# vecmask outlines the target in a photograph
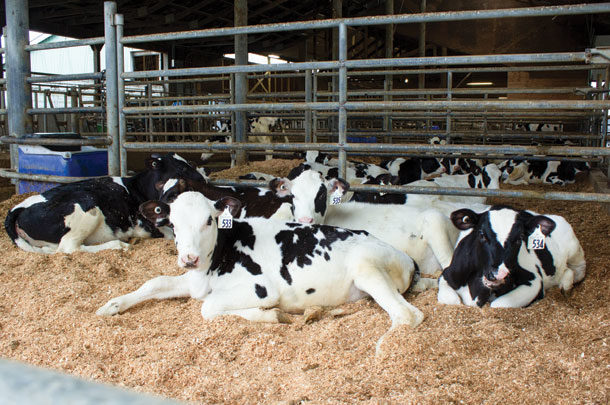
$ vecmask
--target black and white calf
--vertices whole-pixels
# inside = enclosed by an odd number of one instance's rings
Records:
[[[325,224],[350,229],[362,229],[399,250],[408,254],[417,264],[423,274],[434,274],[449,265],[459,232],[450,222],[448,214],[461,206],[443,201],[432,201],[425,204],[388,205],[353,202],[332,204],[340,201],[349,188],[348,184],[340,179],[326,179],[319,173],[313,170],[304,170],[301,175],[309,173],[308,177],[297,187],[287,187],[280,195],[293,197],[291,210],[295,220],[301,223]]]
[[[354,231],[321,225],[306,225],[254,218],[233,221],[232,229],[218,229],[217,218],[227,210],[236,213],[240,202],[230,197],[213,202],[196,192],[187,192],[180,195],[169,205],[156,201],[144,203],[141,210],[154,222],[161,218],[169,221],[173,226],[178,254],[178,266],[191,269],[183,275],[174,277],[162,276],[148,281],[135,291],[110,300],[96,312],[100,315],[114,315],[146,300],[179,297],[189,297],[204,300],[201,311],[205,320],[221,315],[237,315],[252,321],[263,322],[278,322],[282,320],[280,311],[299,312],[312,305],[334,306],[370,295],[390,316],[393,328],[399,325],[417,326],[424,318],[423,313],[404,299],[401,294],[411,285],[415,272],[415,267],[410,257],[362,231]]]
[[[259,172],[251,172],[244,175],[239,176],[239,179],[246,180],[270,181],[276,178],[276,176],[265,173]]]
[[[446,172],[446,169],[439,162],[436,158],[427,158],[429,157],[419,158],[415,157],[410,159],[398,158],[382,162],[380,166],[385,169],[394,176],[398,176],[401,184],[406,184],[417,180],[424,179]]]
[[[102,177],[61,185],[37,195],[28,198],[10,210],[5,221],[5,229],[12,241],[21,249],[31,252],[46,253],[83,251],[94,252],[105,249],[116,249],[128,247],[125,241],[132,237],[160,237],[164,236],[155,226],[139,214],[138,207],[142,202],[159,197],[161,189],[169,178],[178,178],[203,180],[200,174],[182,158],[174,153],[165,155],[153,155],[147,162],[147,170],[130,177]],[[167,237],[172,235],[168,230]]]
[[[457,245],[451,263],[443,272],[439,280],[438,302],[449,304],[464,304],[472,306],[482,306],[489,301],[492,307],[524,307],[543,297],[546,289],[557,286],[566,291],[584,278],[586,264],[583,250],[570,225],[563,217],[554,215],[543,216],[529,211],[518,211],[506,206],[495,206],[484,212],[476,213],[469,209],[457,210],[451,214],[451,220],[458,229],[464,231]]]
[[[502,177],[505,183],[516,185],[536,184],[540,183],[564,185],[574,183],[578,173],[587,173],[590,169],[588,162],[564,161],[523,160],[508,160],[500,163],[500,168],[503,172]]]

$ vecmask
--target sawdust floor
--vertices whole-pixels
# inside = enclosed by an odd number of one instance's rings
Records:
[[[425,313],[426,319],[415,331],[403,327],[390,334],[382,347],[384,355],[375,358],[375,344],[391,325],[385,312],[369,299],[342,306],[342,316],[326,313],[309,323],[301,316],[292,316],[293,324],[254,324],[236,317],[222,317],[206,322],[200,317],[200,303],[190,298],[144,303],[116,317],[97,317],[94,311],[112,297],[131,291],[153,276],[181,274],[175,263],[173,242],[162,240],[143,240],[127,251],[107,251],[99,254],[43,255],[26,253],[13,246],[3,231],[0,240],[0,288],[3,299],[0,305],[0,356],[92,379],[188,401],[207,403],[246,403],[307,402],[344,403],[390,401],[398,403],[538,403],[543,404],[608,403],[610,386],[609,244],[610,216],[596,203],[522,201],[512,200],[514,205],[563,215],[572,223],[587,254],[587,277],[568,297],[552,289],[545,299],[525,309],[499,309],[445,306],[437,303],[435,291],[405,297]],[[286,174],[292,162],[257,162],[255,170]],[[17,196],[0,204],[0,215],[24,198]],[[568,190],[592,191],[586,182],[564,188]],[[538,189],[561,189],[557,187],[534,187]]]

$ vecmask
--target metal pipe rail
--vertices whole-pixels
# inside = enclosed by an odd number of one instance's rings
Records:
[[[104,37],[96,37],[92,38],[84,39],[71,40],[56,42],[34,44],[25,46],[25,51],[34,51],[43,50],[64,48],[80,46],[99,45],[104,45]]]
[[[71,177],[52,175],[38,174],[20,173],[14,170],[8,169],[0,169],[0,177],[3,177],[13,179],[32,181],[43,182],[48,182],[64,184],[90,179],[95,177]],[[97,177],[105,177],[103,176],[94,176]]]
[[[32,115],[39,114],[50,114],[73,113],[101,113],[105,112],[105,107],[58,107],[56,108],[31,108],[26,110],[28,114]]]
[[[408,102],[395,101],[345,102],[344,106],[348,110],[417,110],[424,109],[428,110],[449,109],[454,110],[459,109],[468,110],[491,109],[507,109],[516,110],[543,109],[554,110],[558,109],[567,110],[604,109],[610,108],[610,100],[542,100],[532,101],[480,100],[454,100],[448,101],[440,100],[438,101],[416,101]],[[221,112],[228,111],[245,111],[260,110],[264,111],[319,110],[335,110],[341,105],[337,102],[300,102],[296,103],[269,104],[261,103],[206,105],[159,106],[143,107],[123,107],[124,114],[153,113],[171,113],[204,112],[217,111]]]
[[[547,63],[586,62],[588,53],[582,52],[567,52],[562,53],[513,54],[491,55],[453,56],[402,58],[361,59],[357,60],[308,62],[301,62],[285,64],[263,65],[241,65],[157,70],[132,72],[125,72],[120,75],[123,79],[137,78],[189,76],[213,74],[246,73],[258,73],[270,71],[275,72],[282,71],[326,69],[337,69],[344,66],[349,69],[374,67],[413,66],[436,65],[498,64],[515,63]]]
[[[504,198],[525,198],[555,200],[572,200],[584,202],[610,202],[610,195],[598,193],[560,192],[542,192],[530,190],[511,190],[489,189],[476,189],[441,187],[402,186],[388,185],[384,186],[372,185],[354,185],[350,187],[350,191],[379,192],[402,194],[450,195],[455,196],[501,197]],[[268,183],[261,181],[247,181],[215,180],[210,183],[214,185],[229,186],[249,185],[259,187],[267,187]]]
[[[0,137],[0,142],[4,144],[27,145],[51,145],[74,146],[108,146],[112,141],[105,137],[80,139],[61,139],[39,138],[19,138],[7,136]]]
[[[600,3],[596,4],[590,4],[559,6],[529,7],[508,9],[463,11],[390,15],[366,17],[318,20],[305,22],[276,23],[253,26],[233,27],[177,32],[171,33],[127,36],[122,39],[122,44],[131,44],[143,42],[188,40],[224,36],[228,36],[244,34],[259,34],[263,33],[317,29],[337,28],[342,24],[349,26],[359,26],[416,23],[429,23],[436,22],[525,17],[537,17],[567,15],[605,13],[610,12],[610,3]]]
[[[104,73],[100,72],[95,73],[69,74],[60,75],[44,76],[37,76],[29,77],[25,80],[30,83],[41,83],[54,82],[65,81],[88,80],[100,80],[104,78]]]
[[[296,151],[318,150],[325,152],[335,152],[340,148],[348,152],[413,152],[434,154],[439,153],[454,153],[487,154],[524,155],[573,156],[610,156],[610,148],[562,146],[529,146],[507,145],[452,145],[408,144],[346,144],[340,145],[333,143],[284,143],[280,144],[264,143],[234,143],[230,144],[218,143],[213,144],[200,142],[184,143],[161,142],[157,143],[139,143],[127,142],[124,146],[126,150],[156,151],[160,150],[181,151],[205,151],[255,150]]]

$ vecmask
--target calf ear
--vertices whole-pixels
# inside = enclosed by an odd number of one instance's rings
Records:
[[[270,181],[268,186],[270,190],[271,190],[279,197],[285,197],[291,195],[290,187],[292,182],[286,178],[275,178]]]
[[[450,217],[455,227],[461,230],[466,230],[474,227],[478,223],[480,215],[469,209],[461,209],[456,211],[452,212]]]
[[[214,206],[218,212],[217,211],[217,216],[221,214],[227,206],[229,209],[229,211],[233,217],[239,217],[240,211],[241,211],[242,203],[237,199],[233,197],[225,196],[215,202]]]
[[[549,236],[551,232],[555,229],[556,223],[551,219],[542,215],[538,215],[531,218],[528,222],[528,231],[530,228],[532,233],[539,225],[541,230],[541,231],[545,236]]]
[[[168,216],[170,211],[169,205],[162,202],[158,201],[151,200],[143,203],[139,206],[139,210],[142,215],[158,227],[166,224],[168,220]]]
[[[333,194],[335,191],[339,190],[342,197],[349,190],[350,186],[348,182],[340,178],[333,178],[328,182],[328,186],[329,194]]]

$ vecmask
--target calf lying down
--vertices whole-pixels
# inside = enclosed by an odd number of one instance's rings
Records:
[[[461,304],[482,306],[489,301],[492,307],[524,307],[543,297],[546,289],[558,286],[564,291],[570,290],[573,285],[584,278],[586,265],[583,250],[570,225],[563,217],[555,215],[544,216],[528,211],[519,211],[503,206],[495,206],[478,214],[469,209],[461,209],[451,213],[451,219],[455,226],[463,232],[455,250],[451,263],[443,272],[439,280],[438,301],[447,304]]]
[[[134,292],[112,299],[96,312],[100,315],[114,315],[146,300],[179,297],[189,297],[204,300],[201,311],[203,318],[210,319],[220,315],[237,315],[252,321],[267,322],[281,322],[281,311],[299,312],[310,306],[331,306],[357,300],[369,295],[390,315],[393,328],[399,325],[417,326],[423,319],[423,313],[404,299],[401,294],[411,285],[415,272],[414,262],[408,256],[362,231],[354,231],[323,225],[306,225],[256,218],[234,220],[231,229],[218,229],[217,218],[222,219],[228,210],[236,217],[241,205],[237,199],[227,197],[214,202],[195,192],[184,192],[168,205],[157,201],[150,201],[142,205],[141,212],[153,222],[166,217],[173,226],[178,254],[178,266],[192,269],[179,277],[161,276],[148,281]]]

